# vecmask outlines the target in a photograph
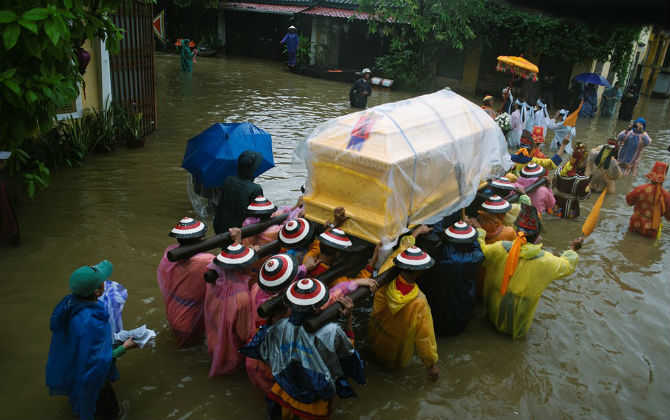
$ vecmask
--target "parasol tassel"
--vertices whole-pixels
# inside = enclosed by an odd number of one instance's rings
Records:
[[[592,209],[589,215],[585,221],[582,227],[582,232],[584,236],[590,235],[594,229],[598,219],[600,210],[604,200],[607,191],[605,188],[597,200]]]

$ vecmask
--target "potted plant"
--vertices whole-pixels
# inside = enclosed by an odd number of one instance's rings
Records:
[[[144,139],[142,131],[142,112],[132,112],[128,111],[130,112],[125,113],[125,125],[126,131],[125,142],[128,147],[140,147],[144,146],[145,139]]]

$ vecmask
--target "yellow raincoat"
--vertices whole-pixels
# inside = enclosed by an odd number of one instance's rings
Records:
[[[551,158],[541,158],[533,157],[531,162],[535,163],[542,167],[548,172],[555,170],[562,161],[556,154]],[[520,173],[522,169],[527,165],[525,164],[516,163],[516,172]]]
[[[484,242],[486,233],[483,229],[478,229],[479,235],[478,240],[486,258],[482,266],[486,268],[486,276],[484,282],[483,300],[487,308],[489,318],[499,331],[517,338],[521,338],[527,333],[543,290],[554,280],[570,275],[574,272],[578,259],[578,255],[575,251],[567,250],[559,258],[542,250],[542,245],[527,243],[521,246],[519,263],[509,282],[506,294],[501,297],[500,290],[507,257],[512,244],[510,241],[503,241],[488,245]]]
[[[425,296],[416,285],[409,294],[403,295],[396,287],[396,282],[403,281],[396,278],[389,284],[379,289],[375,294],[373,308],[368,327],[368,347],[379,362],[391,368],[403,367],[410,363],[415,346],[420,359],[425,366],[430,366],[436,363],[438,359],[437,348],[431,311]]]

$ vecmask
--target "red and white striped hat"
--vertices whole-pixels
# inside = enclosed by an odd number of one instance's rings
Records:
[[[481,205],[482,209],[488,213],[496,214],[497,213],[505,213],[511,209],[511,204],[499,196],[493,195]]]
[[[276,292],[283,289],[284,287],[295,279],[298,271],[298,265],[292,256],[285,254],[277,254],[268,259],[263,265],[259,273],[259,287],[266,292]]]
[[[226,269],[233,270],[237,270],[242,269],[252,264],[257,260],[258,256],[252,249],[240,244],[231,244],[220,252],[214,260],[214,263]]]
[[[282,246],[289,248],[298,248],[312,242],[314,235],[314,230],[310,222],[303,218],[296,218],[288,221],[281,229],[278,235],[278,238]]]
[[[520,176],[526,178],[537,178],[545,175],[546,171],[543,167],[534,162],[530,162],[520,171]]]
[[[326,245],[336,249],[343,250],[349,250],[352,246],[352,242],[345,233],[346,232],[336,228],[334,228],[324,232],[319,236],[320,242]]]
[[[432,267],[434,263],[434,259],[429,255],[418,247],[414,246],[411,246],[394,258],[393,263],[401,269],[406,270],[424,270]]]
[[[271,201],[266,198],[262,196],[258,196],[248,205],[247,210],[247,214],[253,216],[266,215],[274,213],[278,209]]]
[[[496,179],[492,181],[490,185],[495,188],[506,190],[513,190],[514,188],[514,184],[506,178],[502,177]]]
[[[178,239],[199,238],[205,236],[207,230],[207,226],[203,223],[192,218],[188,217],[184,217],[174,227],[169,234],[169,236],[174,237]]]
[[[309,278],[305,278],[295,282],[288,288],[284,297],[284,302],[292,311],[299,312],[312,312],[324,305],[328,301],[329,295],[329,290],[323,283],[316,279]]]
[[[477,231],[471,226],[462,221],[459,221],[445,230],[445,234],[450,242],[459,243],[467,243],[472,242],[473,238],[477,237]]]

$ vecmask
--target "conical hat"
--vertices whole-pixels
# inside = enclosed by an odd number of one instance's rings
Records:
[[[248,215],[258,216],[263,215],[268,215],[274,213],[278,208],[269,200],[262,196],[258,196],[248,205],[247,210]]]
[[[536,163],[532,162],[526,165],[520,172],[520,176],[526,178],[537,178],[545,175],[546,171],[545,169]]]
[[[477,231],[471,226],[462,221],[459,221],[445,230],[445,234],[450,242],[459,243],[467,243],[472,242],[477,235]]]
[[[514,184],[506,178],[498,178],[494,180],[493,180],[490,185],[495,188],[506,190],[513,190],[514,188]]]
[[[287,248],[298,248],[312,242],[314,235],[314,230],[310,222],[303,218],[295,218],[297,219],[292,219],[282,226],[278,236],[281,245]]]
[[[433,266],[434,262],[432,257],[418,247],[414,246],[411,246],[394,258],[393,263],[400,268],[404,270],[424,270]]]
[[[320,242],[326,245],[336,249],[343,250],[349,250],[352,246],[352,242],[344,232],[339,229],[335,228],[329,230],[322,233],[319,237]]]
[[[231,244],[220,252],[214,260],[214,263],[224,268],[224,269],[237,270],[244,268],[254,263],[258,258],[256,253],[252,249],[240,244]]]
[[[174,237],[178,239],[199,238],[205,236],[207,230],[207,226],[203,223],[192,218],[188,217],[184,217],[174,227],[169,234],[169,236]]]
[[[259,273],[259,287],[266,292],[275,292],[281,290],[287,285],[295,279],[298,271],[298,265],[293,257],[287,254],[277,254],[265,261]]]
[[[288,288],[284,297],[284,302],[292,311],[299,312],[312,312],[324,305],[329,300],[329,290],[323,283],[316,279],[305,278],[295,282]]]
[[[481,207],[485,212],[494,214],[499,213],[505,213],[511,209],[511,205],[507,201],[496,195],[492,195],[489,199],[484,202]]]

